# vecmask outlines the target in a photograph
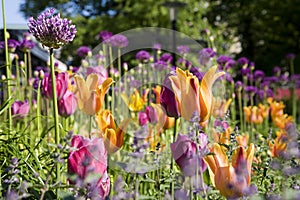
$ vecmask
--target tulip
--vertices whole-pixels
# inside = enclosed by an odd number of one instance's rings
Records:
[[[158,116],[156,110],[153,106],[147,106],[145,110],[145,112],[147,115],[148,119],[150,123],[155,124],[158,122]]]
[[[185,135],[178,134],[177,141],[171,144],[171,149],[173,157],[175,161],[180,168],[182,172],[185,176],[192,176],[196,175],[196,172],[201,169],[203,171],[207,168],[203,160],[200,156],[198,151],[202,151],[201,150],[205,148],[201,148],[200,145],[199,145],[197,150],[197,144],[188,137]],[[202,147],[205,147],[207,143],[207,139],[205,144],[201,144]],[[199,167],[197,170],[197,166]]]
[[[124,140],[125,131],[129,122],[129,118],[120,123],[119,127],[116,126],[112,113],[108,110],[104,110],[97,114],[96,119],[97,123],[102,135],[101,135],[104,139],[104,143],[107,150],[110,154],[114,153],[122,147]]]
[[[81,180],[88,181],[87,187],[93,188],[93,192],[97,194],[98,199],[105,199],[106,196],[108,196],[110,188],[110,182],[109,177],[107,174],[107,152],[105,148],[103,140],[101,138],[97,138],[90,140],[78,135],[77,135],[72,138],[71,145],[72,147],[77,149],[70,152],[68,156],[68,173],[72,174],[76,174]],[[88,180],[91,175],[95,175],[96,178],[92,180]]]
[[[287,145],[288,140],[288,136],[286,132],[282,130],[276,132],[276,137],[274,141],[273,142],[269,141],[268,144],[270,148],[270,153],[272,157],[277,157],[281,156],[285,153]]]
[[[210,176],[212,183],[216,189],[220,191],[221,194],[227,198],[232,199],[244,196],[248,192],[250,184],[251,178],[251,168],[255,150],[254,145],[255,144],[251,144],[246,151],[244,147],[240,146],[235,150],[232,156],[232,161],[230,164],[227,156],[225,151],[219,144],[215,143],[211,149],[211,153],[214,155],[207,155],[204,160],[208,167]]]
[[[104,97],[110,86],[113,82],[113,79],[109,78],[105,80],[102,84],[102,85],[98,86],[98,75],[94,74],[89,74],[86,80],[86,81],[81,77],[77,75],[74,77],[77,88],[76,94],[77,98],[78,104],[79,109],[83,111],[85,114],[89,115],[93,115],[99,112],[102,107],[103,107],[104,103]]]
[[[67,91],[62,98],[58,102],[58,111],[61,116],[66,117],[70,116],[71,115],[76,111],[77,105],[77,100],[75,95],[71,91]]]
[[[212,86],[216,79],[225,74],[224,72],[220,72],[216,73],[217,67],[218,66],[214,66],[209,69],[204,76],[200,84],[198,78],[188,71],[184,71],[179,68],[176,69],[176,75],[170,77],[171,82],[173,90],[175,94],[178,105],[179,111],[182,117],[187,120],[191,120],[192,116],[194,116],[195,112],[200,116],[200,123],[206,123],[212,112],[212,105],[213,101]]]
[[[216,99],[214,102],[213,107],[213,111],[212,113],[215,118],[218,117],[223,118],[224,116],[227,112],[230,105],[232,101],[232,99],[231,98],[226,101],[225,99],[217,98]]]
[[[142,126],[146,125],[149,121],[148,117],[146,112],[141,112],[141,110],[138,114],[138,117],[139,125]]]
[[[180,115],[178,107],[178,103],[175,98],[175,95],[172,89],[171,82],[172,81],[168,78],[172,75],[170,74],[166,76],[164,82],[163,80],[163,84],[160,95],[160,103],[165,110],[166,114],[170,117],[173,117],[178,118]]]
[[[238,135],[240,136],[236,136],[236,140],[239,146],[247,147],[248,146],[249,136],[250,135]]]
[[[69,85],[69,76],[67,72],[55,72],[56,81],[56,85],[57,99],[59,100],[63,97],[67,90]],[[42,81],[42,85],[43,93],[45,96],[45,97],[50,99],[53,97],[52,90],[52,81],[50,75],[46,75]]]
[[[229,125],[228,127],[224,127],[224,131],[220,133],[221,132],[213,131],[212,134],[214,142],[222,144],[229,145],[230,143],[230,135],[232,131],[231,127]]]
[[[15,101],[12,105],[11,107],[12,111],[12,115],[16,117],[16,119],[22,119],[26,117],[28,115],[30,108],[28,101]]]
[[[135,89],[132,95],[131,95],[129,99],[125,94],[121,94],[121,96],[125,103],[129,109],[130,111],[137,112],[143,109],[143,108],[147,101],[148,89],[144,94],[142,98],[137,90]]]
[[[285,105],[284,104],[281,100],[281,102],[273,101],[273,99],[272,98],[268,98],[267,100],[270,105],[270,108],[272,121],[276,127],[281,128],[279,129],[283,129],[287,126],[286,125],[293,121],[293,117],[286,114],[284,112]]]
[[[106,69],[102,66],[97,66],[93,67],[87,67],[86,69],[86,73],[87,77],[88,75],[93,73],[98,75],[98,84],[101,85],[108,77],[108,73]]]

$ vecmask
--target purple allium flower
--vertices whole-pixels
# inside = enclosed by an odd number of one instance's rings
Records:
[[[150,53],[144,50],[142,50],[140,51],[136,54],[136,59],[142,63],[144,63],[148,62],[151,57],[151,55],[149,54]]]
[[[208,65],[211,59],[212,58],[217,55],[216,54],[216,53],[213,49],[209,48],[203,48],[199,53],[199,62],[200,64],[205,66]]]
[[[178,63],[178,65],[183,66],[181,67],[190,68],[192,65],[192,63],[185,59],[180,57],[177,61]]]
[[[73,40],[77,31],[76,30],[75,25],[71,25],[71,21],[66,18],[62,19],[59,13],[55,15],[55,10],[56,9],[52,8],[40,14],[35,20],[32,16],[29,20],[28,26],[29,28],[29,32],[33,34],[39,42],[40,42],[45,46],[56,49],[67,44]]]
[[[19,49],[24,52],[27,52],[35,46],[35,43],[29,40],[25,39],[20,43]]]
[[[288,60],[294,60],[296,56],[297,55],[293,53],[290,53],[286,54],[285,58]]]
[[[190,70],[190,72],[198,78],[200,82],[201,82],[201,81],[203,78],[205,74],[205,72],[201,72],[195,67],[191,67]]]
[[[16,119],[22,119],[26,117],[28,115],[30,107],[28,101],[26,100],[24,101],[15,101],[12,105],[11,107],[12,111],[12,115],[16,117]]]
[[[178,46],[177,49],[178,53],[183,55],[184,54],[188,54],[190,52],[190,48],[189,47],[185,45],[180,45],[182,46]]]
[[[178,103],[176,100],[175,95],[172,89],[171,82],[172,81],[168,78],[174,74],[168,74],[165,78],[163,82],[162,88],[160,96],[160,102],[162,106],[165,110],[167,115],[170,117],[179,117],[180,115],[178,108]]]
[[[242,82],[241,81],[237,81],[235,84],[235,90],[241,90],[243,86]]]
[[[276,82],[278,82],[279,78],[275,76],[268,76],[270,77],[265,77],[263,78],[263,82],[267,82],[268,84]]]
[[[157,50],[157,51],[161,50],[161,44],[156,43],[156,44],[153,45],[153,49]]]
[[[19,42],[16,40],[12,39],[8,39],[7,42],[9,52],[14,52],[17,47],[20,46],[20,42]],[[2,41],[0,43],[0,48],[3,49],[5,48],[5,43],[6,42]]]
[[[91,49],[89,47],[85,46],[82,46],[78,48],[77,51],[77,55],[83,58],[87,56],[90,51],[91,53]]]
[[[156,62],[153,64],[153,65],[155,69],[160,71],[165,70],[168,68],[168,64],[164,61],[160,60]]]
[[[273,91],[269,88],[266,90],[262,89],[258,90],[257,94],[260,100],[263,100],[266,96],[266,98],[271,97],[273,97],[274,96]]]
[[[251,71],[250,68],[241,68],[240,71],[241,75],[244,76],[249,76]]]
[[[257,79],[263,79],[265,75],[265,73],[261,70],[255,70],[253,76],[255,77],[252,77],[256,80]]]
[[[199,150],[201,151],[201,147],[202,146],[206,147],[206,144],[201,144],[201,146],[200,145],[197,144],[193,141],[186,135],[184,135],[178,134],[177,141],[171,144],[171,149],[173,157],[175,161],[180,168],[182,172],[185,176],[193,176],[201,170],[203,172],[206,168],[206,166],[201,156],[202,155],[197,154],[197,145]],[[204,138],[201,139],[204,141]],[[198,165],[198,170],[197,168]]]
[[[217,63],[220,65],[224,66],[228,61],[232,60],[232,58],[228,56],[224,55],[220,55],[217,59]]]
[[[275,66],[273,69],[273,73],[275,76],[279,76],[281,73],[281,68],[279,66]]]
[[[124,48],[124,47],[128,46],[128,41],[127,37],[121,34],[119,34],[111,36],[109,40],[110,40],[110,45],[116,47],[120,48]]]
[[[67,117],[71,115],[76,111],[77,105],[77,101],[76,96],[72,92],[67,90],[63,97],[58,101],[58,109],[59,115],[64,116],[62,117]]]
[[[244,57],[242,57],[237,60],[238,64],[242,66],[250,64],[249,63],[249,62],[248,58]]]
[[[247,86],[245,89],[246,92],[250,94],[255,94],[257,91],[258,90],[257,87],[253,86]]]
[[[172,59],[172,55],[169,53],[165,53],[161,55],[160,60],[161,61],[163,61],[167,63],[171,63],[173,58]]]
[[[109,43],[109,39],[114,35],[110,32],[106,31],[101,31],[98,35],[101,40],[105,43]]]

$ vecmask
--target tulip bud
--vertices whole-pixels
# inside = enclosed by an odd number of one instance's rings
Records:
[[[58,111],[61,116],[66,117],[70,116],[71,115],[76,111],[77,105],[77,101],[76,97],[72,92],[68,91],[67,91],[62,98],[58,102]]]

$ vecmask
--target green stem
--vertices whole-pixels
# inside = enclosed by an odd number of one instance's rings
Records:
[[[53,103],[53,113],[54,119],[55,137],[55,143],[58,144],[60,143],[59,124],[59,120],[58,109],[57,101],[56,82],[55,72],[54,63],[54,59],[53,48],[50,48],[50,63],[51,73],[52,85]],[[60,180],[60,167],[59,163],[57,163],[56,170],[56,174],[57,182],[61,181]],[[57,152],[59,156],[59,149],[57,149],[58,152]]]
[[[11,64],[8,49],[8,43],[6,22],[5,9],[4,0],[2,0],[2,4],[3,22],[3,26],[5,49],[5,53],[6,69],[7,87],[7,98],[10,98],[11,96],[11,88],[10,84],[11,74]],[[8,119],[9,131],[12,130],[12,113],[11,109],[8,109]]]
[[[243,121],[244,117],[244,113],[242,109],[242,95],[240,89],[238,92],[238,102],[239,112],[240,120],[241,132],[245,131],[244,130],[244,119]]]
[[[175,122],[173,132],[172,144],[173,143],[175,142],[175,139],[177,135],[178,128],[179,122],[179,118],[175,118]],[[172,156],[172,153],[171,156],[171,164],[170,173],[171,177],[175,178],[173,177],[174,175],[174,160]],[[174,181],[171,181],[170,185],[171,193],[171,199],[174,199]]]
[[[36,113],[37,117],[36,115],[37,119],[37,137],[39,138],[41,135],[40,136],[41,132],[41,94],[40,90],[41,84],[41,80],[39,80],[38,83],[37,98],[37,115]]]

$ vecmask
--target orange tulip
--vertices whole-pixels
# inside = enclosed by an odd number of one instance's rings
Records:
[[[270,153],[272,157],[278,157],[284,153],[285,153],[287,145],[288,139],[287,133],[285,131],[281,130],[276,132],[276,136],[277,136],[273,142],[269,141]]]
[[[98,86],[98,75],[94,74],[90,74],[85,81],[81,76],[77,75],[74,77],[77,88],[76,93],[78,104],[79,109],[83,111],[85,114],[89,115],[93,115],[99,112],[102,107],[104,103],[104,97],[110,86],[113,82],[113,79],[109,78],[104,81],[102,85]]]
[[[215,118],[218,117],[223,118],[224,116],[227,112],[230,105],[232,101],[232,99],[231,98],[226,101],[225,99],[217,98],[216,98],[213,105],[213,110],[212,114]]]
[[[176,75],[169,77],[171,81],[173,90],[175,94],[181,116],[185,119],[189,121],[196,111],[200,117],[200,123],[207,122],[211,114],[212,110],[213,101],[212,86],[216,79],[225,74],[224,72],[220,72],[216,73],[217,69],[217,65],[209,69],[202,80],[200,84],[198,78],[188,71],[184,71],[179,68],[176,69]]]
[[[219,144],[215,143],[211,149],[211,153],[215,154],[204,157],[204,161],[205,161],[208,167],[210,176],[213,184],[215,188],[219,190],[221,194],[227,198],[236,198],[241,197],[245,195],[249,187],[251,179],[251,168],[255,149],[254,144],[250,144],[250,145],[246,151],[242,146],[237,148],[233,154],[231,163],[229,163],[228,158],[225,151]]]
[[[124,121],[120,123],[119,127],[116,126],[112,113],[108,110],[103,110],[96,116],[96,120],[98,124],[98,126],[101,131],[102,135],[101,135],[104,139],[104,143],[107,150],[110,154],[115,152],[121,148],[123,144],[125,131],[129,122],[129,119],[125,120]]]
[[[250,135],[238,135],[240,136],[236,136],[236,140],[239,146],[247,147],[248,146],[249,136]]]
[[[221,144],[229,145],[230,143],[230,135],[232,131],[231,127],[229,126],[226,128],[225,128],[224,132],[220,133],[215,131],[212,132],[212,137],[213,135],[214,142]]]
[[[284,129],[288,123],[292,122],[293,121],[293,117],[286,114],[284,112],[285,105],[284,104],[281,100],[281,102],[272,101],[274,100],[272,98],[268,98],[268,103],[270,104],[271,112],[271,117],[273,122],[275,126],[281,129]]]
[[[157,85],[156,86],[155,88],[152,88],[152,90],[155,96],[155,103],[159,104],[160,102],[160,98],[161,88],[162,90],[161,86]]]

